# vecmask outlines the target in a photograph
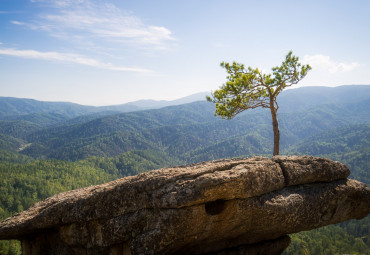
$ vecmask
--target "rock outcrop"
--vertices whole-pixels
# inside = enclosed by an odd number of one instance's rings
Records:
[[[370,211],[370,188],[358,181],[346,179],[350,173],[348,168],[343,164],[326,159],[307,156],[301,157],[287,157],[279,156],[271,159],[260,157],[215,161],[180,167],[156,170],[98,185],[62,193],[37,203],[28,209],[0,223],[0,239],[21,239],[24,254],[205,254],[263,254],[264,248],[270,254],[280,254],[289,244],[288,234],[349,220],[364,218]]]

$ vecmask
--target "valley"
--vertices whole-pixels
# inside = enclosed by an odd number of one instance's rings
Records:
[[[152,102],[144,107],[153,109],[108,107],[93,107],[62,103],[40,102],[33,100],[0,98],[1,111],[0,120],[0,220],[27,208],[34,203],[59,192],[102,183],[119,178],[162,167],[188,164],[222,158],[245,157],[257,155],[272,157],[273,137],[269,112],[263,109],[252,110],[239,115],[231,120],[224,120],[214,116],[214,104],[204,101],[197,101],[197,95],[193,101],[189,98],[177,101],[186,104],[171,105]],[[279,117],[281,136],[281,154],[323,156],[347,164],[351,170],[351,177],[370,185],[370,86],[343,86],[331,88],[321,87],[306,87],[284,91],[279,98]],[[292,235],[292,245],[286,250],[285,254],[303,254],[307,251],[311,254],[327,254],[346,253],[365,254],[370,253],[370,221],[368,217],[360,221],[352,221]],[[0,254],[17,254],[19,247],[15,241],[1,241],[0,246]]]

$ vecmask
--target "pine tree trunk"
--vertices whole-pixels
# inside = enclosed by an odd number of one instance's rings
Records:
[[[280,135],[278,122],[277,115],[277,111],[274,106],[273,104],[270,108],[272,117],[272,121],[274,137],[274,148],[273,155],[279,155],[280,139]]]

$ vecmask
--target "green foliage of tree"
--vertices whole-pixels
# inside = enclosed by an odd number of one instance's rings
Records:
[[[58,160],[32,160],[31,158],[15,153],[4,151],[0,151],[0,221],[16,213],[26,209],[36,202],[61,192],[103,183],[122,177],[133,175],[146,171],[178,163],[165,154],[157,151],[131,151],[115,157],[106,158],[100,157],[92,157],[75,162],[62,161]],[[0,241],[0,254],[21,254],[21,250],[19,242],[15,240],[8,241]]]
[[[350,235],[360,239],[366,244],[369,249],[370,249],[370,215],[368,215],[368,216],[361,220],[360,221],[356,220],[352,220],[344,222],[338,224],[344,231]]]
[[[15,138],[11,136],[3,134],[0,133],[0,150],[5,150],[15,152],[17,152],[22,145],[22,144],[26,144],[25,143],[23,140]]]
[[[22,254],[21,245],[20,246],[20,241],[14,240],[7,240],[3,241],[0,241],[0,254],[3,255],[18,255]]]
[[[131,151],[118,156],[109,158],[93,157],[76,162],[72,162],[56,160],[36,160],[30,162],[28,158],[20,157],[14,153],[5,153],[7,161],[0,161],[0,219],[27,208],[37,201],[41,200],[58,193],[65,191],[107,182],[111,180],[140,173],[146,171],[172,165],[178,163],[159,151]]]
[[[239,156],[256,156],[258,155],[265,156],[269,155],[269,142],[267,138],[263,136],[256,132],[247,135],[241,136],[234,136],[230,138],[211,144],[210,146],[198,148],[198,149],[188,151],[182,155],[181,159],[186,160],[190,163],[197,162],[214,160],[222,158],[231,158]]]
[[[0,132],[1,134],[5,134],[16,138],[24,139],[28,135],[33,132],[37,131],[41,129],[41,125],[33,123],[28,121],[20,120],[0,120]]]
[[[333,225],[309,231],[306,231],[291,235],[291,243],[288,248],[284,251],[283,255],[309,254],[307,255],[321,254],[325,255],[348,254],[370,254],[370,246],[366,245],[362,237],[357,237],[349,234],[342,228],[337,225]]]
[[[226,69],[228,74],[226,83],[218,90],[212,93],[212,98],[207,96],[207,100],[215,103],[216,108],[215,115],[230,119],[247,109],[253,109],[259,107],[270,109],[272,119],[274,138],[274,150],[273,155],[279,155],[280,138],[280,134],[277,116],[277,111],[279,107],[277,100],[277,96],[286,88],[298,83],[302,79],[306,76],[307,72],[312,68],[308,65],[303,65],[298,62],[299,58],[293,55],[292,51],[290,51],[281,65],[272,68],[272,74],[265,74],[257,68],[247,67],[242,64],[235,62],[231,64],[226,62],[222,62],[221,66]]]

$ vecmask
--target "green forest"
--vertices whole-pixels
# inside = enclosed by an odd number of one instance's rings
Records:
[[[244,113],[229,122],[213,116],[214,106],[206,101],[135,112],[108,112],[104,109],[86,108],[79,106],[75,109],[71,104],[50,106],[32,101],[33,112],[15,99],[10,102],[8,98],[7,108],[2,108],[0,119],[0,221],[28,208],[34,203],[61,192],[103,183],[116,179],[154,169],[222,158],[247,157],[258,155],[272,157],[272,134],[269,113],[263,110],[255,110]],[[329,90],[317,88],[289,90],[281,95],[279,119],[281,128],[281,154],[322,156],[347,164],[351,170],[351,177],[370,185],[370,86],[343,86]],[[354,220],[309,231],[291,234],[292,242],[284,254],[370,254],[370,216],[359,221]],[[21,254],[21,249],[18,240],[0,241],[0,254]]]

